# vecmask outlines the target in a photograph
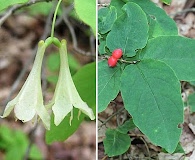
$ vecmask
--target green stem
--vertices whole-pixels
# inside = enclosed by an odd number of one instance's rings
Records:
[[[54,31],[56,19],[58,9],[59,9],[60,4],[62,1],[63,0],[59,0],[59,1],[56,7],[53,19],[52,24],[51,34],[51,38],[55,37],[54,36]]]

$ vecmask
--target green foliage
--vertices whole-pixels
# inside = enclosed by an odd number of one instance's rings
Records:
[[[32,15],[38,15],[38,14],[47,16],[50,12],[52,8],[53,4],[51,3],[45,2],[41,2],[43,3],[37,3],[26,8],[23,9],[28,10],[28,12]]]
[[[148,0],[112,0],[108,9],[115,7],[117,11],[117,19],[113,22],[113,20],[108,13],[108,17],[103,14],[98,14],[100,15],[99,19],[108,20],[108,24],[112,24],[112,27],[108,27],[106,33],[104,27],[100,28],[98,38],[99,38],[100,46],[99,51],[107,56],[110,56],[112,51],[117,48],[121,48],[123,51],[123,56],[118,62],[117,67],[109,68],[106,60],[99,61],[98,66],[98,111],[101,112],[105,110],[111,100],[115,99],[119,92],[121,92],[125,108],[133,118],[133,122],[150,140],[153,144],[163,147],[168,152],[173,153],[177,147],[181,133],[181,129],[177,126],[183,122],[183,104],[181,96],[180,80],[193,82],[195,79],[195,72],[193,71],[195,58],[195,40],[190,39],[179,36],[175,22],[165,13],[165,11],[158,7],[152,2]],[[112,149],[108,144],[112,145],[111,141],[104,146],[109,157],[112,155]],[[124,129],[123,135],[128,129],[118,127],[117,130],[119,132]],[[162,1],[168,3],[170,1]]]
[[[101,41],[98,49],[100,55],[101,54],[105,54],[106,52],[106,41],[102,40],[104,41],[99,40]]]
[[[181,133],[181,129],[178,129],[177,125],[183,121],[183,104],[181,98],[180,88],[180,84],[172,69],[167,65],[161,61],[151,60],[144,60],[134,65],[128,65],[122,74],[121,79],[121,91],[125,106],[126,110],[133,116],[133,120],[135,124],[143,133],[147,135],[150,140],[155,144],[164,147],[169,152],[173,152],[177,145]]]
[[[59,53],[54,53],[56,52],[52,53],[48,56],[46,61],[47,67],[50,72],[50,74],[47,78],[48,82],[55,84],[57,83],[58,78],[58,74],[60,66],[60,57]],[[68,54],[68,60],[71,74],[74,75],[81,67],[81,65],[80,64],[72,54]]]
[[[74,0],[74,5],[76,12],[78,16],[81,20],[92,28],[94,34],[95,36],[96,30],[96,0],[82,0],[84,1],[78,0]]]
[[[189,81],[190,85],[195,86],[195,81]]]
[[[123,11],[121,8],[122,8],[125,3],[121,0],[122,1],[117,0],[113,0],[110,2],[110,6],[114,6],[117,10],[117,17],[121,16],[124,12]],[[99,11],[98,10],[98,12],[99,12]],[[98,23],[99,23],[99,22],[98,21]]]
[[[136,127],[132,120],[132,119],[128,120],[124,123],[125,124],[119,126],[115,129],[108,129],[106,132],[106,137],[103,142],[104,143],[105,153],[109,154],[107,155],[110,156],[115,156],[120,155],[127,151],[130,146],[131,142],[131,140],[128,134],[128,131],[132,130]]]
[[[111,6],[112,7],[107,8],[103,8],[99,10],[98,15],[99,19],[98,17],[98,31],[99,33],[104,34],[111,30],[112,27],[114,22],[115,21],[117,17],[117,13],[116,8]]]
[[[136,127],[132,119],[128,120],[123,124],[124,125],[118,126],[117,130],[121,133],[127,134],[126,133],[131,130],[132,130]]]
[[[47,66],[50,71],[58,71],[60,67],[60,57],[59,53],[54,53],[50,54],[47,58]]]
[[[130,138],[128,135],[129,134],[124,134],[120,132],[115,129],[107,129],[106,133],[106,137],[103,141],[105,149],[105,153],[109,156],[110,156],[110,157],[119,155],[127,151],[130,146],[131,139]]]
[[[20,4],[28,2],[28,0],[1,0],[0,3],[0,11],[5,9],[10,6],[17,4]]]
[[[5,126],[0,126],[0,148],[4,150],[5,152],[5,160],[19,160],[23,159],[27,149],[28,145],[29,145],[29,141],[26,135],[22,131],[16,130],[12,130],[9,128]],[[33,144],[30,150],[29,158],[35,160],[40,160],[42,159],[42,155],[39,149]]]
[[[185,154],[185,152],[180,143],[179,142],[174,152],[172,153],[181,153]],[[168,152],[164,149],[162,149],[162,152],[166,153]]]
[[[190,39],[178,36],[162,36],[149,40],[147,46],[142,50],[140,58],[145,59],[153,59],[162,61],[169,65],[174,71],[176,74],[179,80],[190,81],[194,80],[195,78],[195,74],[193,69],[191,68],[195,68],[195,51],[195,41],[192,39]],[[155,47],[158,46],[160,47]]]
[[[114,68],[108,68],[108,66],[106,61],[102,61],[98,63],[98,112],[105,110],[105,109],[111,100],[112,100],[116,97],[119,92],[120,82],[121,71],[120,66],[118,66]]]
[[[147,18],[145,14],[141,8],[136,4],[131,2],[126,4],[121,8],[124,12],[124,14],[117,18],[117,19],[114,23],[112,29],[108,34],[106,40],[106,44],[108,48],[109,48],[111,52],[115,49],[117,48],[121,48],[122,49],[124,54],[130,57],[135,56],[136,53],[135,50],[143,48],[146,45],[148,37],[147,31],[148,33],[148,27]],[[139,17],[139,19],[133,18],[137,16]]]
[[[175,153],[185,153],[185,152],[180,143],[179,142],[174,152]]]
[[[169,5],[171,2],[171,0],[161,0],[162,2]]]
[[[149,29],[149,36],[150,38],[157,37],[163,35],[176,35],[178,34],[178,30],[176,25],[173,19],[172,19],[167,15],[165,11],[158,7],[152,2],[149,0],[144,0],[146,1],[140,0],[129,0],[131,1],[138,4],[143,10],[146,14],[148,19]]]
[[[74,82],[79,93],[82,99],[92,108],[95,114],[96,102],[95,96],[96,92],[95,88],[96,84],[96,76],[95,71],[96,67],[95,63],[90,63],[81,68],[73,77]],[[81,113],[79,120],[77,119],[78,115],[78,110],[74,108],[73,114],[74,112],[74,114],[71,126],[69,125],[70,115],[66,116],[59,126],[55,126],[53,120],[53,115],[52,118],[51,127],[49,131],[46,132],[46,141],[47,143],[51,143],[55,141],[63,141],[65,140],[77,130],[81,122],[84,120],[85,116],[85,115]]]

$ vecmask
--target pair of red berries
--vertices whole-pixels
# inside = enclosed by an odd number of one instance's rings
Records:
[[[108,63],[109,67],[115,67],[119,58],[121,58],[122,54],[123,54],[121,49],[116,49],[112,52],[112,56],[110,58],[109,56]]]

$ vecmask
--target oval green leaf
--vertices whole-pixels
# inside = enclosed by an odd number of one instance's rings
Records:
[[[121,71],[119,66],[113,67],[115,68],[110,68],[107,63],[107,61],[103,60],[98,63],[98,112],[101,112],[106,109],[106,108],[110,102],[112,100],[116,97],[119,92],[120,85],[120,81]]]
[[[153,60],[144,60],[136,64],[128,65],[125,69],[121,77],[121,91],[125,106],[126,110],[130,113],[136,126],[151,140],[151,142],[164,148],[169,152],[173,153],[178,143],[181,133],[181,129],[178,128],[178,125],[183,122],[183,103],[181,98],[180,87],[180,83],[172,69],[169,66],[162,62]]]
[[[122,49],[124,54],[125,54],[129,57],[135,56],[136,52],[136,50],[145,47],[148,37],[148,23],[147,18],[143,10],[137,4],[129,2],[130,3],[125,4],[123,7],[124,14],[117,18],[111,30],[108,34],[106,41],[107,46],[110,50],[111,52],[117,48],[121,48]]]
[[[114,129],[107,129],[106,133],[106,137],[103,141],[104,146],[105,150],[105,153],[110,157],[111,157],[115,156],[120,155],[126,152],[130,146],[131,142],[130,136],[127,134],[120,133],[120,132]]]

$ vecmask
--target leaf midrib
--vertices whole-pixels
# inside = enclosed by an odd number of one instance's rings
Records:
[[[147,79],[141,69],[138,65],[136,65],[138,69],[139,70],[142,77],[148,86],[150,90],[150,91],[152,94],[154,98],[156,104],[160,112],[161,116],[163,120],[163,124],[165,129],[166,129],[167,133],[166,131],[166,134],[169,139],[168,133],[167,135],[168,131],[166,127],[165,128],[166,124],[165,126],[165,120],[163,116],[159,106],[157,102],[157,99],[150,85],[147,80]]]

